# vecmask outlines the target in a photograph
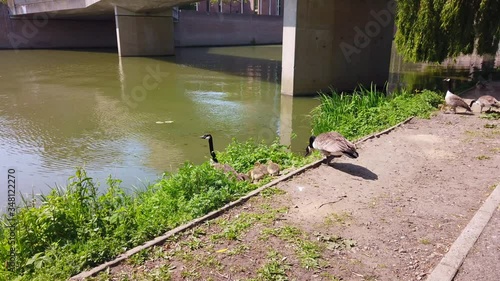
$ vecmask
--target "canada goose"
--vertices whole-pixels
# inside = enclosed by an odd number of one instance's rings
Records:
[[[256,162],[253,169],[251,169],[249,173],[253,183],[257,182],[265,177],[268,173],[267,167],[264,165],[258,162]]]
[[[207,139],[209,143],[209,148],[213,167],[224,172],[225,173],[229,173],[234,176],[241,181],[250,179],[248,177],[248,176],[242,173],[238,173],[235,169],[228,164],[223,164],[219,163],[216,157],[216,154],[214,150],[213,142],[213,138],[211,134],[206,134],[202,136],[199,138],[206,139]]]
[[[491,109],[491,107],[500,108],[500,102],[494,97],[490,95],[483,95],[476,100],[472,100],[470,103],[470,108],[475,103],[479,105],[480,107],[480,112],[482,113],[484,107],[488,107],[488,110],[486,111],[490,111]]]
[[[463,99],[456,95],[451,92],[451,79],[448,78],[443,80],[448,82],[448,89],[445,96],[445,101],[448,106],[452,108],[453,113],[456,113],[456,107],[460,107],[464,108],[468,112],[472,112],[471,108],[470,107]]]
[[[267,171],[271,176],[275,176],[279,175],[280,171],[280,166],[272,161],[273,160],[269,160],[266,165],[267,165]]]
[[[311,153],[313,149],[319,150],[325,157],[324,164],[328,164],[332,159],[336,157],[340,157],[344,155],[351,158],[358,158],[359,156],[356,150],[356,146],[340,134],[332,131],[320,134],[317,136],[311,136],[309,140],[309,144],[306,148],[306,152],[305,156],[307,156]]]

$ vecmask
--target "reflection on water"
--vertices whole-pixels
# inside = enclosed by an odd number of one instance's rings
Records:
[[[63,186],[76,166],[85,166],[89,175],[103,183],[108,175],[124,180],[124,187],[138,186],[154,180],[165,171],[174,171],[185,161],[200,163],[208,159],[208,144],[198,137],[208,132],[214,135],[216,150],[223,150],[233,137],[243,141],[249,138],[270,142],[277,137],[296,152],[303,153],[310,133],[310,123],[307,115],[319,100],[310,98],[293,98],[280,95],[281,46],[251,46],[253,47],[197,48],[177,49],[175,57],[143,58],[119,58],[114,51],[50,51],[44,50],[0,51],[0,86],[0,165],[4,175],[9,167],[17,168],[18,186],[23,193],[46,192],[56,183]],[[439,66],[426,64],[406,64],[393,52],[390,85],[420,88],[442,89],[442,77],[450,76],[467,78],[471,64],[478,65],[479,61],[463,60],[458,66],[447,63]]]
[[[142,182],[154,181],[163,171],[174,171],[185,161],[200,163],[208,159],[208,144],[198,137],[208,132],[214,134],[216,150],[223,150],[233,137],[243,141],[249,138],[270,142],[284,132],[294,132],[299,136],[291,143],[293,149],[304,146],[311,129],[306,115],[319,102],[314,99],[297,99],[287,103],[287,116],[280,116],[280,109],[283,105],[280,94],[281,46],[261,46],[256,47],[206,48],[178,49],[176,57],[144,58],[120,58],[113,52],[28,50],[24,51],[0,51],[0,82],[2,86],[0,110],[0,164],[3,171],[12,166],[18,169],[18,186],[23,193],[46,192],[56,183],[64,185],[76,166],[85,166],[89,175],[103,183],[108,174],[121,179],[125,187],[142,186]],[[287,118],[285,123],[279,118]]]
[[[459,87],[472,79],[470,78],[479,79],[500,79],[500,77],[477,77],[478,72],[487,66],[496,68],[500,67],[500,51],[496,57],[490,56],[483,57],[475,55],[464,56],[453,59],[449,59],[440,64],[434,63],[405,63],[402,58],[396,51],[395,43],[393,46],[393,50],[391,54],[391,59],[390,74],[388,86],[390,91],[403,88],[421,90],[426,89],[441,91],[446,90],[443,79],[448,77],[453,78],[453,83],[454,87]]]

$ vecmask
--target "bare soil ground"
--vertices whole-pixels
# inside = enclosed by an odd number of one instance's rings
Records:
[[[97,278],[105,280],[189,280],[424,280],[439,261],[500,180],[500,121],[483,119],[476,111],[475,115],[449,114],[438,114],[429,120],[415,119],[388,134],[365,142],[358,146],[360,157],[356,159],[339,158],[330,166],[323,165],[309,170],[262,193],[219,217],[173,238],[164,245],[155,247],[143,255],[139,254]],[[491,246],[498,260],[498,222],[492,232],[496,237]],[[457,280],[477,280],[467,275],[465,265]],[[498,270],[498,263],[494,263],[481,270]]]

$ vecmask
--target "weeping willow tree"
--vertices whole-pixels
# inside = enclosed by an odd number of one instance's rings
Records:
[[[406,60],[414,62],[441,62],[450,57],[455,57],[462,54],[472,54],[475,50],[480,55],[497,53],[500,41],[500,0],[397,0],[398,10],[396,21],[397,31],[395,40],[397,48]]]

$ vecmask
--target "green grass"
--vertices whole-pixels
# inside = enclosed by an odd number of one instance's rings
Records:
[[[421,238],[420,241],[421,244],[426,245],[432,244],[431,243],[431,241],[429,239],[425,238]]]
[[[310,162],[307,158],[291,153],[286,146],[280,144],[278,139],[274,141],[271,145],[266,145],[264,142],[258,143],[251,139],[245,142],[240,142],[233,139],[224,152],[217,153],[217,157],[221,163],[229,163],[239,172],[245,173],[254,167],[255,162],[259,162],[265,164],[269,159],[281,166],[282,170],[292,167],[300,167]]]
[[[443,100],[442,96],[434,92],[425,90],[419,94],[412,94],[406,91],[387,96],[384,93],[378,92],[374,89],[359,88],[351,94],[333,92],[329,95],[323,94],[320,95],[321,105],[312,110],[312,130],[314,135],[329,131],[337,131],[349,139],[353,140],[380,131],[397,124],[412,116],[416,116],[429,119],[430,115]]]
[[[345,226],[343,225],[348,225],[350,220],[352,220],[352,214],[344,211],[345,212],[337,213],[332,213],[328,214],[325,218],[325,225],[328,226],[336,225],[340,225]]]
[[[258,213],[244,213],[240,214],[237,218],[230,221],[221,218],[216,220],[216,222],[221,228],[220,232],[211,236],[211,240],[215,241],[219,240],[223,238],[229,240],[238,240],[242,234],[246,232],[249,228],[257,223],[268,224],[272,222],[276,219],[277,215],[281,213],[285,213],[288,209],[270,209],[263,205],[264,213],[256,214]]]
[[[319,244],[313,241],[309,241],[307,236],[305,232],[296,227],[292,226],[285,226],[277,228],[267,228],[263,230],[259,238],[259,239],[264,240],[268,240],[272,236],[277,237],[286,242],[295,245],[295,251],[300,262],[301,266],[309,270],[316,269],[320,267],[321,250]]]
[[[83,270],[111,259],[124,251],[179,225],[209,212],[245,194],[256,186],[247,183],[234,181],[206,163],[199,166],[185,164],[177,174],[166,175],[157,183],[134,195],[128,195],[119,186],[119,181],[109,180],[107,193],[98,195],[96,185],[83,170],[78,170],[66,190],[56,189],[46,196],[41,197],[40,207],[21,207],[16,215],[17,225],[17,239],[16,244],[18,269],[15,273],[7,272],[4,266],[10,247],[7,240],[5,228],[1,228],[0,267],[0,274],[12,280],[17,276],[22,280],[62,280]],[[141,262],[141,254],[132,261]]]
[[[5,216],[0,223],[0,280],[63,280],[84,270],[109,260],[125,251],[193,219],[204,215],[246,194],[258,186],[254,184],[237,181],[215,169],[208,162],[201,165],[186,163],[174,174],[165,174],[158,182],[132,194],[126,193],[118,180],[108,179],[106,193],[98,194],[98,185],[86,173],[83,169],[78,169],[66,189],[56,188],[49,194],[38,198],[37,207],[30,203],[20,207],[16,215],[17,227],[16,254],[17,268],[15,272],[7,271],[6,264],[11,247],[8,240],[9,229]],[[243,143],[233,140],[226,151],[220,153],[221,162],[229,163],[243,172],[253,166],[255,161],[267,162],[269,158],[285,168],[302,165],[306,160],[289,152],[286,147],[275,142],[269,146],[262,143],[257,144],[250,140]],[[230,227],[224,234],[237,236],[240,228]],[[130,260],[133,264],[144,262],[144,256],[138,255]],[[190,241],[192,248],[200,247],[196,241]],[[240,149],[246,150],[243,158],[240,153]]]
[[[491,157],[483,155],[479,155],[481,156],[477,156],[476,159],[481,160],[487,160],[491,159]]]
[[[492,120],[499,120],[500,118],[500,113],[498,112],[492,112],[490,113],[483,113],[480,117],[485,119]]]
[[[289,280],[286,273],[290,266],[282,255],[274,250],[270,250],[267,255],[267,260],[265,264],[258,270],[258,277],[254,279],[248,279],[254,281],[284,281]]]

